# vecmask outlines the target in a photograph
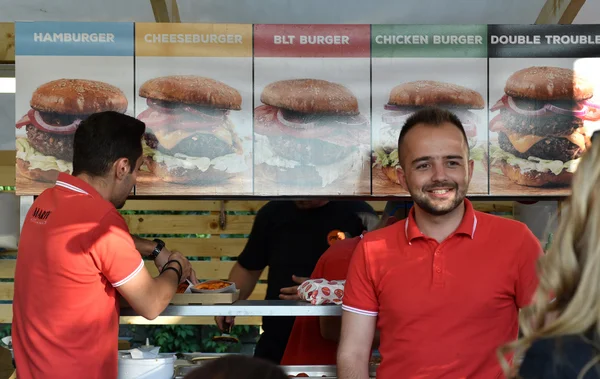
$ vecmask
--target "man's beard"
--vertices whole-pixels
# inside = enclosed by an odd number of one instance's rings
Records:
[[[439,182],[424,187],[419,191],[409,191],[414,202],[426,213],[436,216],[442,216],[451,212],[461,204],[466,196],[467,189],[460,189],[457,183],[453,182]],[[450,203],[440,204],[438,205],[427,196],[427,192],[439,188],[445,188],[453,190],[455,194],[454,197]]]

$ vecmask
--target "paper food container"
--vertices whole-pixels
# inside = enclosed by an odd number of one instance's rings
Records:
[[[208,280],[210,281],[205,281],[198,284],[194,286],[190,286],[191,292],[196,293],[236,293],[236,288],[235,283],[218,280]]]

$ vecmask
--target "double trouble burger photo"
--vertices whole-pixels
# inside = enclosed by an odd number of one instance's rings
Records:
[[[343,178],[350,178],[351,184],[341,185],[334,189],[338,192],[351,193],[361,184],[360,177],[363,169],[369,167],[365,161],[370,143],[370,132],[369,119],[360,113],[358,101],[352,92],[343,85],[324,80],[312,79],[293,79],[274,82],[266,86],[259,97],[262,104],[256,108],[254,114],[255,154],[255,176],[272,183],[305,188],[324,188]],[[259,192],[265,192],[268,188],[255,188]]]
[[[485,103],[482,95],[476,91],[466,87],[455,84],[430,80],[421,80],[404,83],[396,86],[391,89],[388,102],[384,106],[385,111],[382,116],[382,126],[379,132],[379,143],[374,150],[374,167],[383,171],[388,180],[399,185],[398,172],[400,168],[398,150],[398,141],[401,130],[406,120],[414,113],[424,107],[434,106],[447,109],[455,114],[461,121],[468,139],[471,159],[476,160],[476,166],[485,178],[486,174],[485,167],[485,148],[483,144],[478,144],[477,126],[480,122],[479,117],[472,111],[484,109]],[[487,182],[481,189],[487,193]]]
[[[93,113],[107,111],[126,112],[128,104],[127,98],[119,88],[103,82],[80,79],[59,79],[44,84],[38,87],[33,94],[30,101],[30,110],[16,124],[17,129],[25,128],[26,136],[16,138],[17,175],[26,178],[40,182],[54,183],[58,176],[59,172],[72,173],[73,143],[75,133],[80,123]]]
[[[584,122],[598,120],[598,106],[588,101],[594,94],[594,88],[588,80],[577,75],[572,69],[541,66],[525,68],[513,73],[506,82],[504,89],[505,94],[491,107],[490,112],[499,112],[490,122],[490,131],[498,134],[497,146],[492,146],[491,158],[493,164],[510,182],[529,187],[565,187],[570,185],[573,174],[581,157],[590,145],[590,131],[586,130]]]
[[[229,116],[230,112],[241,110],[242,98],[238,91],[224,83],[207,77],[185,75],[183,76],[168,76],[151,79],[142,84],[139,90],[139,96],[146,99],[148,108],[138,115],[138,119],[146,123],[145,147],[146,163],[150,171],[162,181],[179,184],[207,184],[221,182],[247,170],[242,143]]]

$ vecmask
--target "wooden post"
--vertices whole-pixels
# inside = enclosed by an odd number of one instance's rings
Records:
[[[547,0],[539,14],[536,20],[535,24],[571,24],[582,7],[586,0]]]

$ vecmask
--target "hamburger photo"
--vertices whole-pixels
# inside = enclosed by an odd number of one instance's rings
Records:
[[[256,107],[254,115],[255,149],[255,175],[280,184],[305,187],[323,188],[342,178],[356,176],[356,180],[348,190],[353,192],[363,168],[370,144],[370,131],[368,119],[360,113],[357,99],[349,89],[342,85],[324,80],[310,79],[293,79],[274,82],[266,86],[259,97],[263,105]]]
[[[53,183],[57,179],[59,172],[72,173],[73,143],[75,133],[80,123],[93,113],[105,111],[113,111],[126,113],[128,102],[123,92],[118,88],[109,84],[98,81],[79,79],[59,79],[44,84],[38,87],[32,95],[30,102],[31,109],[15,124],[17,129],[25,128],[26,137],[17,137],[16,142],[16,162],[18,175],[37,181]]]
[[[398,141],[401,130],[406,120],[415,112],[424,107],[434,106],[447,109],[455,114],[461,121],[467,136],[470,152],[470,158],[478,162],[483,162],[485,158],[485,147],[478,143],[477,125],[481,122],[479,118],[473,111],[483,109],[485,105],[482,95],[471,89],[455,84],[430,80],[420,80],[404,83],[396,86],[390,91],[388,103],[384,105],[385,111],[382,116],[382,121],[384,125],[380,130],[380,141],[374,152],[374,166],[379,167],[391,182],[399,184],[398,172],[400,168],[398,150]],[[475,169],[485,170],[481,166]]]
[[[590,145],[590,133],[586,129],[584,121],[598,121],[598,106],[588,101],[594,94],[593,85],[570,69],[544,66],[525,68],[513,73],[506,82],[504,89],[505,94],[490,110],[494,112],[500,111],[490,122],[490,131],[498,134],[498,145],[491,148],[492,164],[501,170],[502,174],[511,181],[520,185],[534,187],[560,187],[569,186],[580,158]]]
[[[230,111],[241,111],[242,97],[237,90],[220,81],[205,77],[188,75],[189,76],[168,76],[151,79],[142,84],[139,90],[139,96],[146,99],[148,108],[138,115],[138,119],[146,123],[147,131],[144,137],[147,168],[157,177],[166,182],[180,184],[207,184],[225,181],[237,174],[248,170],[243,154],[244,150],[241,141],[229,116]]]

